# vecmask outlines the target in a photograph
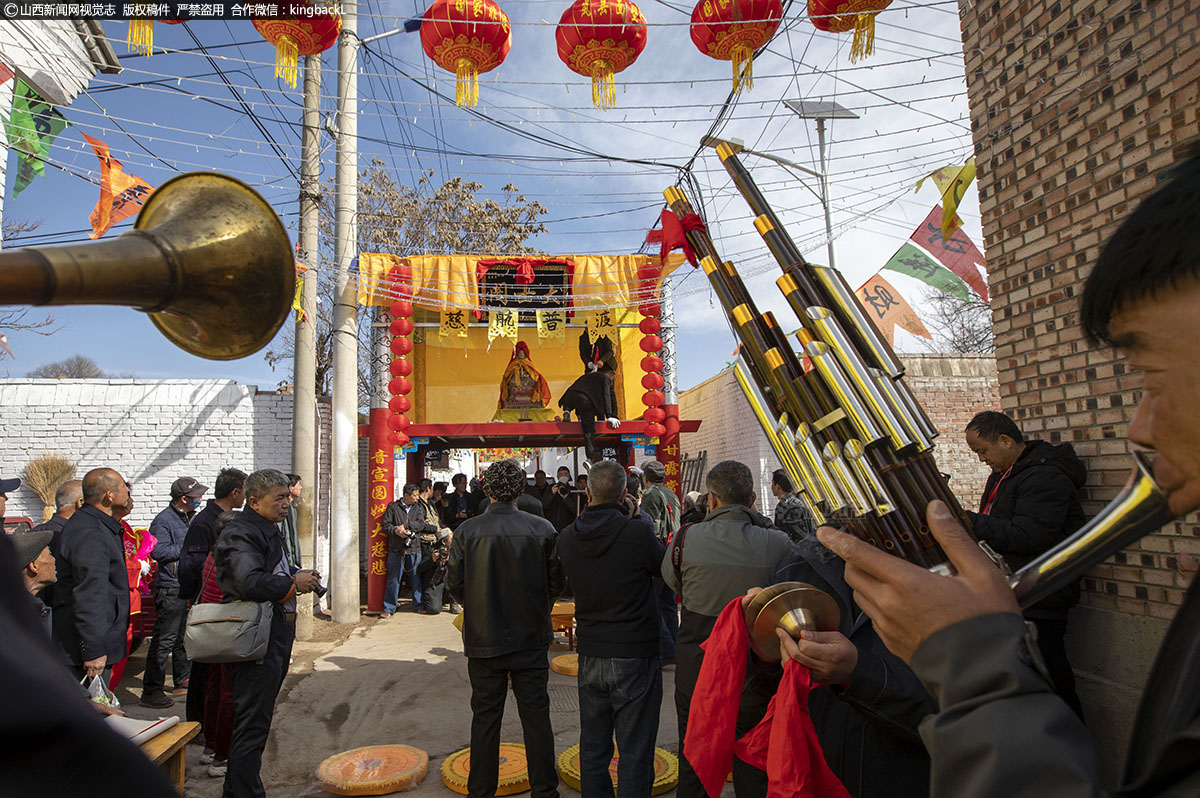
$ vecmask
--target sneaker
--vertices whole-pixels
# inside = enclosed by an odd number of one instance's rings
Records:
[[[213,749],[205,747],[199,759],[199,764],[203,765],[212,763],[215,757],[215,753]]]
[[[188,686],[190,681],[190,677],[183,679],[183,681],[175,685],[172,691],[172,695],[185,695],[188,691]]]
[[[215,778],[225,777],[227,773],[227,760],[220,760],[214,759],[207,769],[208,776]]]
[[[139,702],[141,706],[158,709],[163,709],[174,705],[174,700],[166,695],[161,690],[150,693],[144,693]]]
[[[393,613],[385,611],[382,611],[379,616],[380,619],[386,619],[392,617]]]
[[[451,603],[446,609],[445,611],[456,615],[463,611],[462,610],[461,606],[456,603]]]

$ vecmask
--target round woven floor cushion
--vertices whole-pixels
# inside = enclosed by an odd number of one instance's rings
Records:
[[[578,672],[578,655],[573,653],[556,656],[552,659],[550,665],[551,670],[564,675],[573,676],[577,676]]]
[[[501,743],[499,753],[499,777],[495,796],[506,796],[528,791],[530,787],[525,749],[523,745],[511,743]],[[470,770],[470,747],[448,755],[441,767],[443,784],[455,793],[467,795],[467,780]]]
[[[654,749],[654,779],[650,795],[659,795],[675,789],[680,775],[677,756],[659,748]],[[574,745],[558,756],[558,768],[560,776],[565,783],[577,791],[581,789],[580,762],[580,746]],[[617,781],[617,767],[619,755],[615,755],[609,765],[609,772],[615,788]]]
[[[369,795],[382,795],[409,789],[424,779],[428,768],[428,754],[424,751],[411,746],[398,744],[369,746],[355,749],[331,756],[317,767],[317,777],[325,791],[338,795],[356,796]]]

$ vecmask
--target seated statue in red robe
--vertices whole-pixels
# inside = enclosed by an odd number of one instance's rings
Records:
[[[500,393],[496,420],[508,421],[549,420],[552,412],[549,407],[550,401],[550,391],[546,380],[530,361],[528,345],[523,341],[518,341],[500,382]]]

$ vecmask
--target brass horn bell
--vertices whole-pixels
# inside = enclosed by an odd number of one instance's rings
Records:
[[[209,359],[230,360],[248,356],[269,343],[287,317],[295,291],[295,262],[286,230],[269,204],[254,190],[237,179],[218,174],[198,172],[180,175],[162,184],[147,198],[133,229],[109,241],[16,250],[0,254],[0,305],[128,305],[149,314],[152,322],[173,343],[189,353]]]
[[[783,582],[765,588],[752,599],[743,611],[752,649],[761,660],[778,662],[781,658],[781,647],[775,629],[782,628],[794,638],[799,638],[800,631],[837,631],[840,623],[840,611],[835,599],[823,591],[803,582]]]

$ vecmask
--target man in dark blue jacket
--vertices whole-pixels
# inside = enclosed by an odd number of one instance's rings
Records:
[[[587,492],[588,504],[577,519],[560,533],[557,551],[574,592],[579,655],[578,684],[580,711],[580,760],[582,792],[587,795],[613,795],[609,764],[613,755],[613,736],[620,754],[617,781],[619,798],[634,798],[649,795],[654,779],[654,753],[662,694],[662,675],[659,655],[660,619],[654,580],[659,574],[666,548],[643,513],[631,519],[622,503],[627,484],[624,468],[613,461],[603,461],[592,466]]]
[[[245,481],[246,509],[226,525],[213,550],[216,580],[227,599],[274,603],[267,651],[262,661],[225,664],[231,675],[235,719],[223,792],[224,798],[262,798],[265,794],[260,775],[262,757],[271,725],[276,698],[287,672],[295,633],[296,595],[310,592],[319,584],[320,574],[311,570],[293,571],[286,558],[279,524],[287,515],[291,500],[288,477],[278,470],[266,469],[252,473]]]
[[[157,541],[150,554],[159,566],[155,582],[155,604],[156,618],[153,635],[148,649],[142,695],[139,703],[143,706],[160,709],[171,706],[175,703],[164,691],[167,660],[172,659],[174,694],[185,694],[192,669],[184,647],[184,632],[187,616],[188,596],[180,594],[179,561],[182,554],[190,520],[208,488],[192,477],[180,477],[171,484],[171,502],[150,523],[149,532]]]
[[[69,518],[62,531],[56,556],[57,583],[53,601],[53,623],[54,639],[65,653],[77,679],[103,673],[106,681],[113,665],[127,655],[126,633],[129,621],[129,589],[120,523],[113,517],[113,506],[125,506],[129,500],[129,489],[123,477],[113,469],[101,468],[86,473],[83,482],[84,506]]]

